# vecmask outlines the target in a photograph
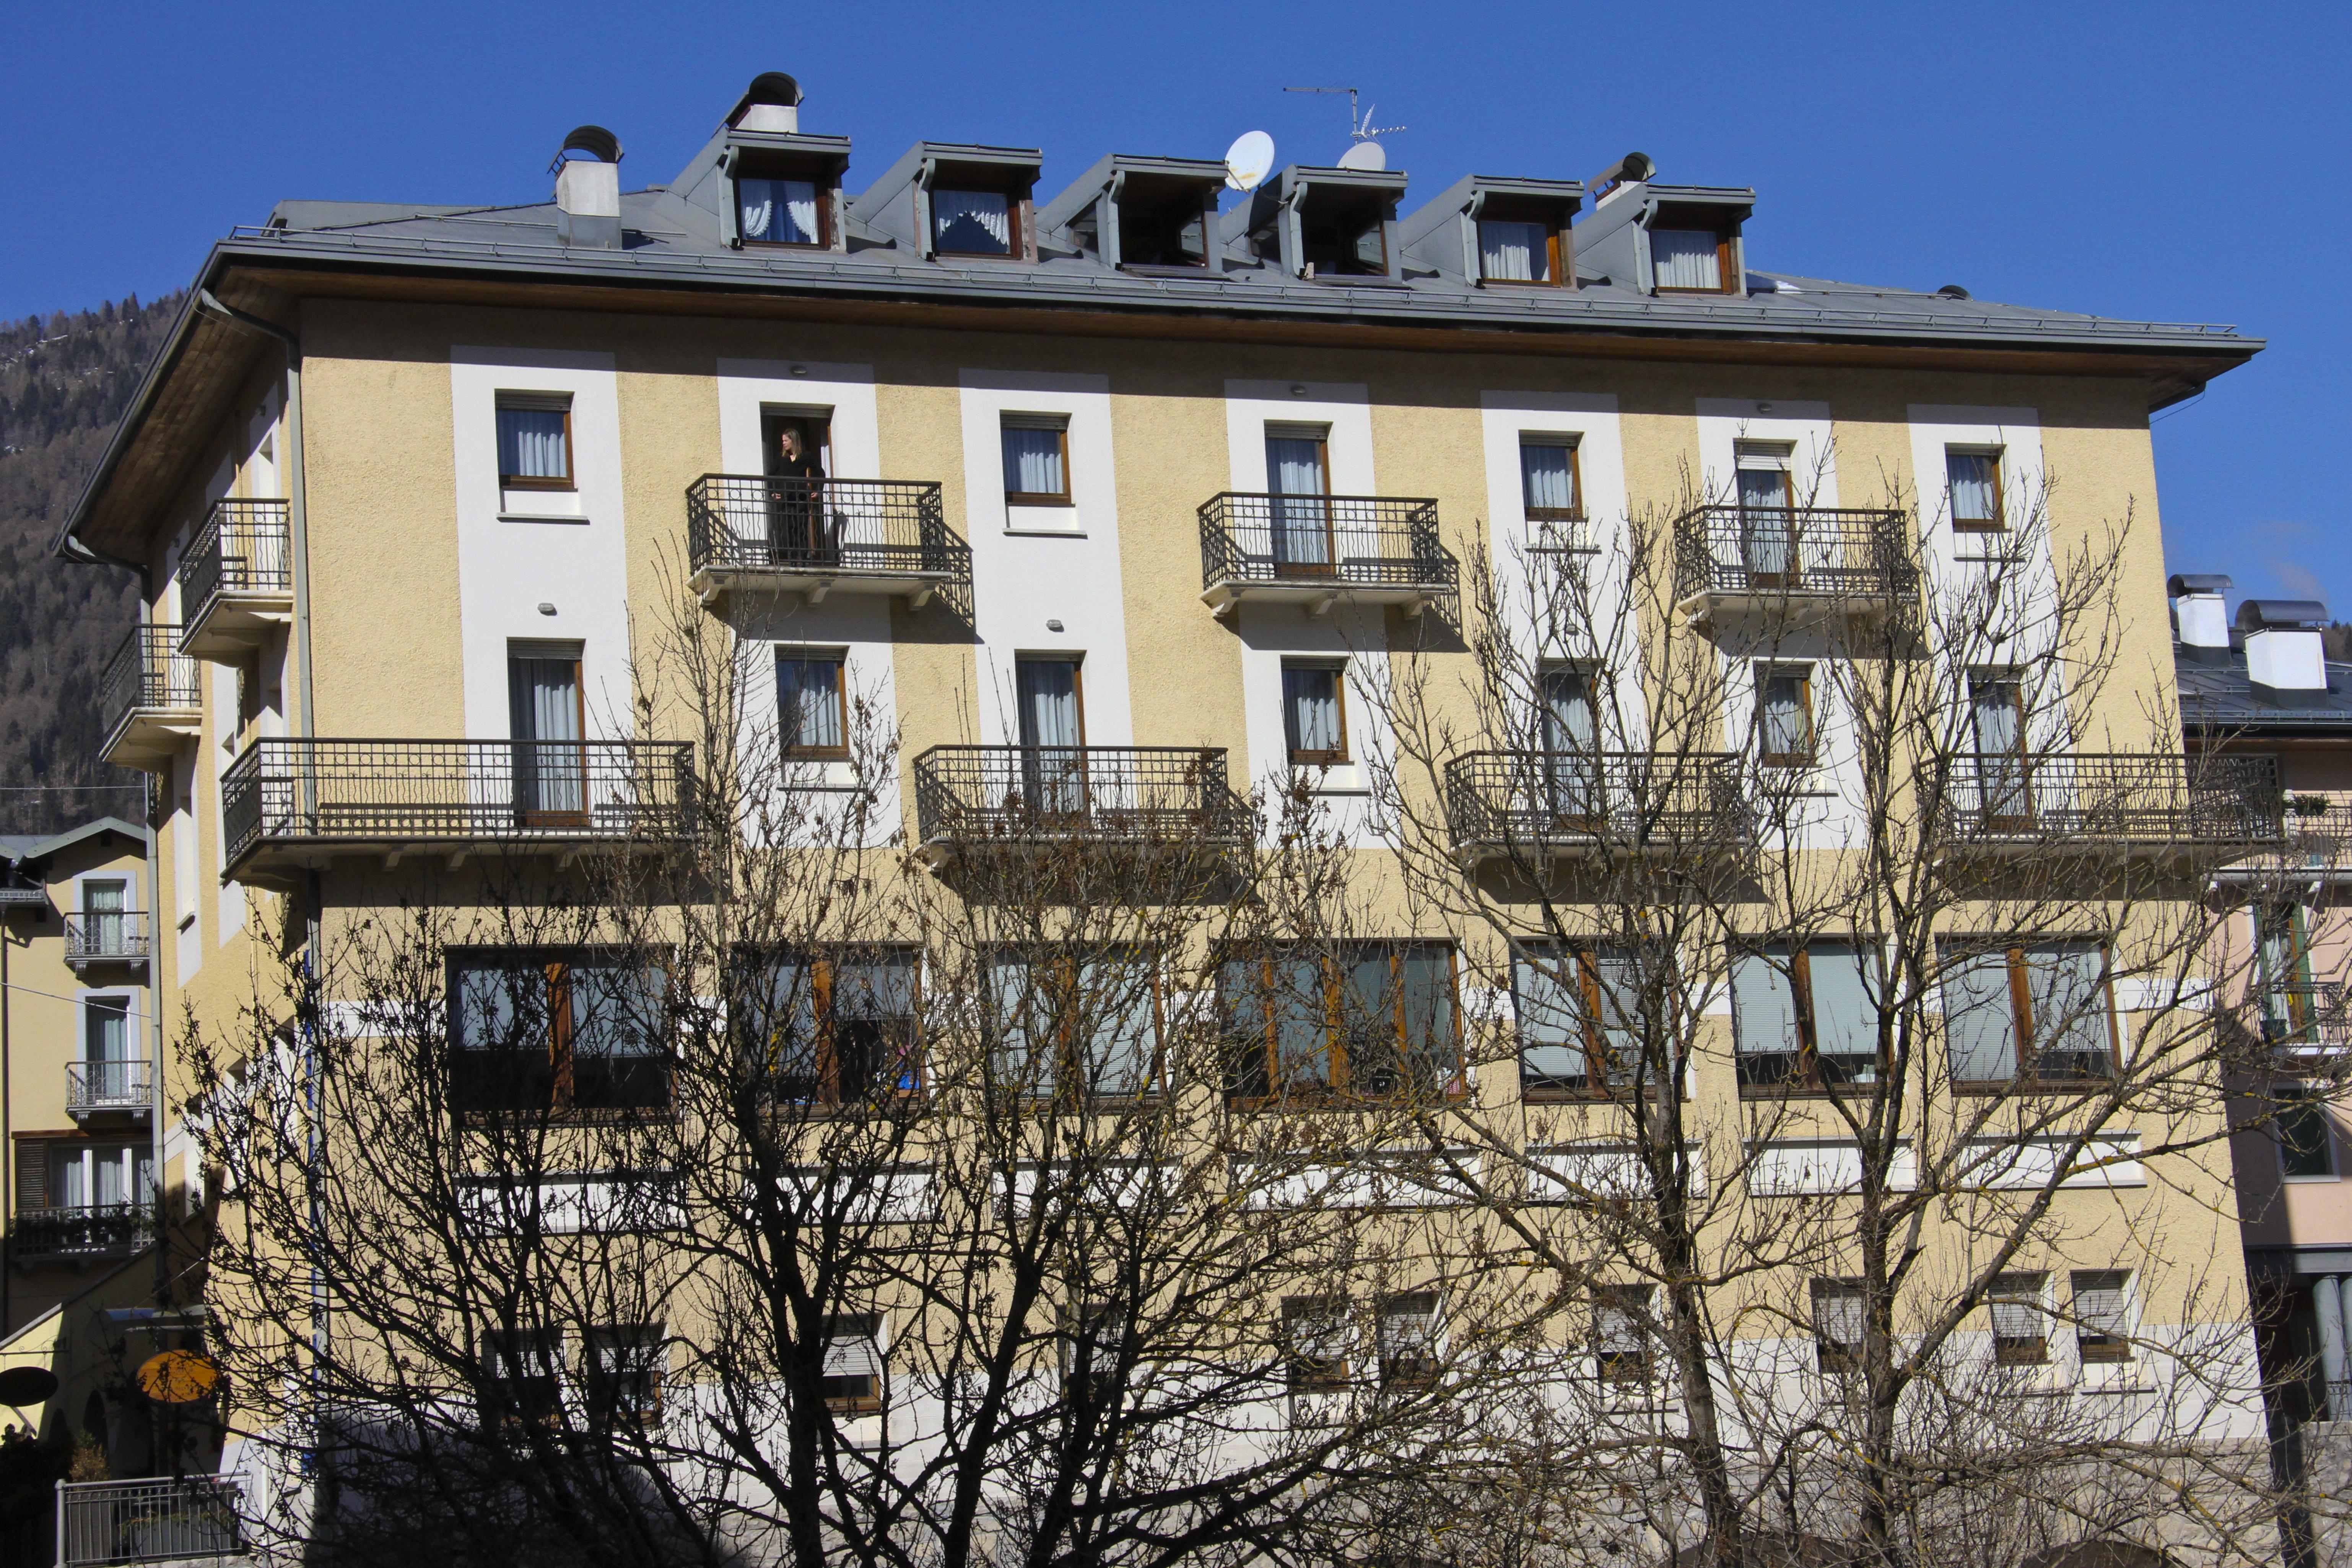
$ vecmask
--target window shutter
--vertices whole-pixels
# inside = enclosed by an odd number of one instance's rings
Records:
[[[878,1314],[851,1314],[828,1318],[825,1324],[823,1376],[879,1376],[882,1371]]]
[[[16,1152],[16,1207],[18,1213],[50,1207],[48,1175],[48,1144],[41,1140],[19,1139]]]
[[[2125,1276],[2119,1272],[2081,1272],[2074,1276],[2075,1311],[2084,1332],[2119,1338],[2125,1336]]]

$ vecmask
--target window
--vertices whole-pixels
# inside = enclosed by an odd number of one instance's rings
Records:
[[[1282,668],[1285,732],[1289,762],[1294,766],[1344,764],[1349,760],[1344,710],[1345,668],[1328,663],[1285,663]]]
[[[1524,511],[1529,521],[1580,521],[1583,518],[1577,442],[1571,437],[1528,435],[1521,437],[1520,447]]]
[[[1816,759],[1809,667],[1788,667],[1759,664],[1755,667],[1757,702],[1756,732],[1760,763],[1769,767],[1801,768],[1812,766]]]
[[[1345,1393],[1349,1382],[1348,1313],[1345,1297],[1325,1295],[1284,1297],[1281,1302],[1282,1347],[1287,1386],[1293,1394]]]
[[[42,1140],[26,1139],[20,1141],[16,1202],[20,1210],[36,1208],[108,1209],[146,1205],[153,1195],[152,1152],[150,1143],[95,1143],[66,1139]]]
[[[1009,505],[1069,505],[1067,417],[1061,416],[1007,414],[1002,416],[1001,435],[1006,499]]]
[[[1735,445],[1735,485],[1738,502],[1744,514],[1787,512],[1794,506],[1792,467],[1794,445],[1786,442],[1739,440]]]
[[[1105,1405],[1116,1399],[1120,1387],[1119,1367],[1129,1319],[1125,1308],[1118,1303],[1097,1302],[1084,1304],[1070,1320],[1065,1341],[1065,1393],[1089,1405]]]
[[[1651,1376],[1651,1344],[1646,1324],[1652,1302],[1653,1288],[1645,1285],[1608,1285],[1598,1288],[1592,1311],[1592,1344],[1595,1376],[1606,1383],[1644,1382]]]
[[[2128,1362],[2134,1358],[2128,1322],[2128,1272],[2120,1270],[2077,1270],[2071,1275],[2078,1356],[2084,1363],[2114,1363]]]
[[[1970,725],[1974,743],[1977,800],[1961,803],[1964,810],[1973,806],[1982,828],[1991,831],[2019,831],[2031,826],[2034,815],[2032,784],[2027,761],[2027,736],[2022,684],[2013,674],[2002,671],[1979,671],[1969,676]]]
[[[1866,947],[1849,942],[1815,942],[1800,947],[1778,942],[1733,956],[1732,986],[1738,1081],[1743,1088],[1821,1089],[1874,1081],[1876,1059],[1876,1014],[1864,968]]]
[[[830,187],[814,178],[778,174],[745,174],[735,181],[740,237],[744,244],[825,248],[831,244]]]
[[[1947,448],[1948,482],[1953,528],[1959,531],[1993,531],[2004,528],[2001,453],[1997,449]]]
[[[125,911],[128,908],[127,883],[117,879],[89,879],[79,885],[83,920],[83,950],[94,953],[121,953],[126,950]]]
[[[2106,952],[2102,942],[2077,940],[2033,942],[1971,952],[1960,942],[1945,943],[1942,993],[1950,1072],[1957,1084],[1990,1086],[2020,1081],[2045,1084],[2096,1080],[2110,1075],[2115,1059],[2112,1006],[2105,975]]]
[[[666,966],[659,957],[619,951],[510,949],[457,952],[449,960],[451,1050],[450,1104],[460,1113],[610,1111],[667,1109],[670,1100]]]
[[[1644,1060],[1643,1018],[1657,1013],[1644,1004],[1654,978],[1639,954],[1622,948],[1603,946],[1569,949],[1526,949],[1515,954],[1514,983],[1523,1090],[1540,1093],[1611,1094],[1656,1088],[1664,1068]]]
[[[2265,1040],[2272,1044],[2309,1046],[2317,1043],[2314,1037],[2316,994],[2311,980],[2309,953],[2305,918],[2300,905],[2282,903],[2259,906],[2252,910]]]
[[[1229,1093],[1241,1100],[1328,1097],[1375,1098],[1434,1096],[1457,1090],[1461,1066],[1455,1030],[1452,949],[1437,942],[1372,942],[1274,956],[1228,959],[1219,969],[1219,999],[1231,1060]]]
[[[131,997],[120,995],[90,995],[83,997],[83,1059],[92,1068],[89,1090],[95,1095],[119,1099],[131,1091],[128,1064],[131,1058],[130,1025]]]
[[[1996,1276],[1988,1292],[1987,1302],[1991,1323],[1994,1360],[1998,1364],[2039,1365],[2049,1360],[2049,1325],[2045,1301],[2046,1276],[2040,1273],[2006,1273]]]
[[[509,643],[510,735],[519,743],[512,749],[513,804],[520,825],[529,827],[585,827],[591,820],[584,732],[581,644],[519,641]]]
[[[1298,218],[1306,276],[1385,276],[1389,270],[1386,227],[1390,197],[1380,194],[1362,195],[1335,191],[1303,205]]]
[[[569,489],[574,489],[570,395],[500,393],[496,401],[497,441],[501,488]]]
[[[559,1338],[556,1331],[546,1328],[486,1331],[483,1340],[479,1412],[487,1427],[510,1429],[525,1426],[553,1428],[561,1420]]]
[[[884,1405],[882,1383],[884,1361],[879,1313],[832,1314],[823,1320],[823,1356],[818,1394],[828,1410],[837,1415],[863,1415],[879,1413]]]
[[[866,949],[760,959],[746,955],[733,982],[730,1016],[739,1016],[739,1043],[754,1075],[776,1101],[830,1105],[865,1104],[919,1091],[919,955],[910,950]]]
[[[1118,949],[1089,952],[1074,950],[996,954],[985,965],[986,994],[995,1042],[998,1081],[1026,1096],[1045,1100],[1074,1100],[1147,1094],[1156,1088],[1159,1028],[1158,966],[1146,952]]]
[[[1728,235],[1718,231],[1654,228],[1648,235],[1656,289],[1663,291],[1731,291],[1730,240]]]
[[[2301,1179],[2331,1178],[2336,1175],[2332,1120],[2325,1089],[2301,1084],[2284,1084],[2274,1089],[2273,1137],[2279,1147],[2282,1173],[2285,1177]]]
[[[1511,203],[1488,200],[1477,221],[1480,279],[1486,282],[1551,284],[1563,282],[1562,243],[1556,223],[1523,206],[1515,210]]]
[[[584,1365],[589,1420],[599,1431],[623,1425],[652,1426],[660,1421],[667,1345],[658,1324],[591,1328],[585,1338]]]
[[[780,652],[777,658],[780,742],[787,756],[809,759],[845,760],[848,757],[843,655],[837,654],[807,655]]]
[[[1025,237],[1021,232],[1022,207],[1025,205],[1006,190],[934,188],[929,193],[934,251],[942,254],[971,256],[1018,257],[1025,250]]]
[[[1379,1304],[1376,1326],[1381,1382],[1383,1386],[1428,1386],[1438,1377],[1437,1298],[1433,1292],[1412,1292],[1389,1296]]]
[[[1826,1374],[1857,1370],[1865,1350],[1865,1299],[1861,1286],[1851,1282],[1817,1279],[1811,1282],[1811,1309],[1819,1369]]]
[[[1164,267],[1205,268],[1209,260],[1208,233],[1215,213],[1215,189],[1186,183],[1163,184],[1129,173],[1117,201],[1118,249],[1121,267]]]

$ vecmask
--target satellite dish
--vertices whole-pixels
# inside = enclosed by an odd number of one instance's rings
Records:
[[[48,1368],[34,1365],[21,1365],[0,1371],[0,1404],[21,1407],[43,1404],[56,1393],[59,1384],[56,1373]]]
[[[1246,192],[1252,190],[1265,179],[1273,167],[1276,144],[1265,132],[1252,131],[1237,138],[1229,149],[1225,158],[1228,174],[1225,184],[1234,190]]]
[[[185,1349],[162,1352],[142,1364],[134,1376],[139,1387],[151,1399],[163,1404],[192,1404],[211,1392],[220,1377],[217,1368],[202,1355]]]
[[[1381,144],[1374,141],[1366,140],[1356,142],[1338,161],[1337,167],[1367,172],[1381,172],[1385,170],[1386,163],[1384,151]]]

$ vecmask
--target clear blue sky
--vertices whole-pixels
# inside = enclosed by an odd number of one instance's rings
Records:
[[[0,124],[12,174],[0,316],[163,292],[189,279],[211,239],[288,196],[494,203],[544,200],[547,162],[571,125],[594,121],[621,135],[627,184],[667,182],[759,69],[789,69],[809,92],[804,124],[856,137],[855,191],[919,137],[1043,147],[1048,193],[1107,151],[1216,156],[1241,130],[1269,130],[1284,161],[1328,162],[1345,147],[1344,100],[1285,96],[1286,85],[1357,84],[1403,132],[1387,144],[1423,197],[1468,171],[1587,178],[1630,148],[1652,153],[1666,179],[1756,187],[1748,254],[1758,267],[1912,288],[1960,282],[1983,298],[2131,318],[2232,322],[2273,346],[2155,427],[2170,567],[2232,573],[2242,593],[2314,595],[2352,619],[2352,547],[2342,526],[2352,340],[2347,329],[2352,5],[1823,4],[1596,5],[1448,3],[918,5],[432,2],[387,5],[27,5],[12,12]]]

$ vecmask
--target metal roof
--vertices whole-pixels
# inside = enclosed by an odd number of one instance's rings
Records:
[[[2213,731],[2207,739],[2224,740],[2236,736],[2280,739],[2305,738],[2352,740],[2352,663],[2326,662],[2327,689],[2309,704],[2284,708],[2259,694],[2250,679],[2242,638],[2234,636],[2226,663],[2206,663],[2185,656],[2180,645],[2175,644],[2176,667],[2184,730]]]

